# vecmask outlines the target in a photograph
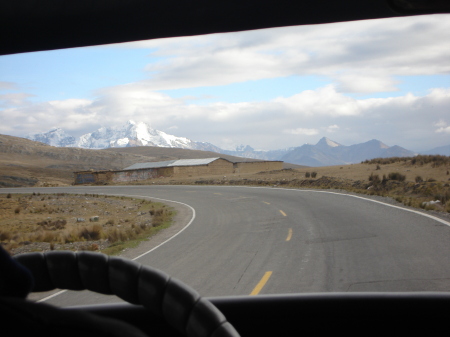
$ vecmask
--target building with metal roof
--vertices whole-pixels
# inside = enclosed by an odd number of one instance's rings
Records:
[[[254,173],[264,171],[278,170],[282,169],[283,162],[279,161],[262,161],[240,162],[232,162],[223,158],[217,157],[215,158],[191,159],[183,159],[157,162],[137,163],[118,171],[88,171],[74,172],[75,178],[75,184],[93,184],[124,183],[128,182],[155,179],[164,177],[183,178],[246,173]]]
[[[221,158],[217,157],[215,158],[192,159],[181,159],[168,161],[156,162],[137,163],[123,169],[126,170],[133,170],[137,169],[156,168],[166,167],[187,166],[192,166],[207,165]]]

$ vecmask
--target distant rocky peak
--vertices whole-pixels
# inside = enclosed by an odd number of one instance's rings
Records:
[[[376,139],[373,139],[365,143],[366,144],[378,147],[381,149],[387,149],[391,147],[387,145]]]
[[[342,146],[342,145],[326,137],[324,137],[319,140],[319,141],[316,145],[316,146],[321,147],[330,147],[334,148],[335,147]]]
[[[26,138],[32,140],[38,141],[52,146],[72,146],[76,141],[76,139],[68,134],[60,128],[53,128],[49,131],[35,134],[31,134],[25,137]]]
[[[252,146],[246,145],[241,144],[241,145],[236,146],[236,147],[235,151],[240,152],[250,152],[254,151],[254,148],[250,147]]]

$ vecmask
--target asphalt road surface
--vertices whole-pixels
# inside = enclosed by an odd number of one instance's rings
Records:
[[[35,192],[48,193],[65,192],[139,196],[177,201],[188,205],[184,230],[167,242],[136,260],[140,263],[158,268],[188,284],[204,296],[325,292],[396,291],[450,291],[450,223],[427,215],[419,211],[413,211],[355,196],[320,191],[265,188],[202,186],[107,186],[103,187],[85,187],[2,189],[1,193],[16,192]],[[73,305],[118,302],[117,297],[98,295],[88,292],[64,292],[45,301],[57,305]]]

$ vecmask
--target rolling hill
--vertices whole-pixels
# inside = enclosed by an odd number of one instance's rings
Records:
[[[22,138],[4,135],[0,135],[0,187],[13,187],[43,185],[65,185],[73,183],[73,171],[91,170],[119,170],[136,163],[160,161],[177,159],[222,157],[234,162],[249,161],[256,161],[251,159],[219,154],[215,152],[174,148],[168,148],[147,146],[143,147],[112,148],[100,150],[94,150],[69,147],[56,147]],[[286,164],[286,169],[300,166]]]

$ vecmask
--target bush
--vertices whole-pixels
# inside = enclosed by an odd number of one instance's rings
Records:
[[[312,173],[311,171],[311,176],[312,178],[316,178],[317,174],[317,172],[313,171]]]
[[[393,180],[401,181],[405,181],[406,177],[407,176],[400,174],[402,173],[396,172],[391,172],[393,173],[389,173],[388,178],[388,179]]]
[[[306,178],[310,178],[311,174],[310,172],[306,172],[305,175]]]
[[[380,158],[376,158],[369,160],[362,161],[366,164],[390,164],[394,163],[399,162],[407,163],[409,161],[413,165],[422,165],[426,164],[431,163],[433,168],[441,166],[450,164],[450,156],[434,155],[419,155],[414,157],[398,157]]]
[[[416,176],[415,181],[417,183],[423,182],[423,180],[421,176]]]
[[[370,181],[374,183],[372,184],[375,184],[380,183],[380,179],[379,175],[374,175],[372,172],[368,179]]]
[[[79,236],[80,238],[84,238],[86,240],[98,240],[101,238],[102,232],[102,227],[99,225],[94,225],[90,228],[84,228],[80,231]]]

